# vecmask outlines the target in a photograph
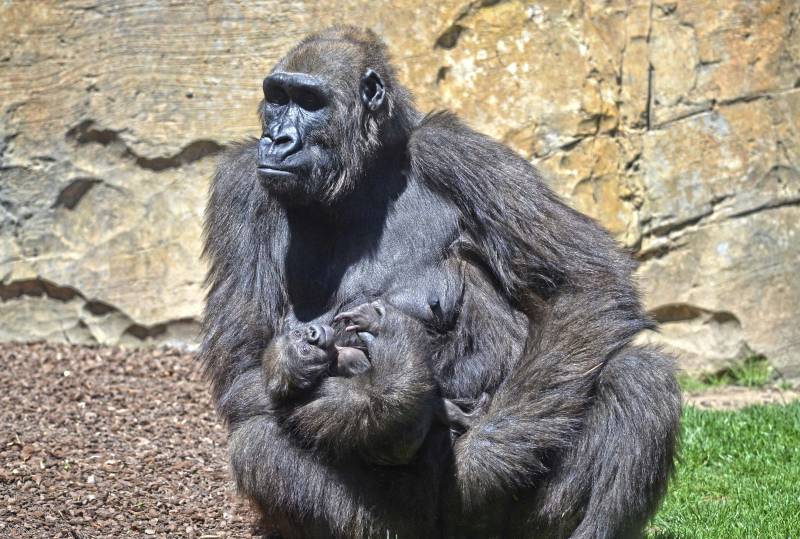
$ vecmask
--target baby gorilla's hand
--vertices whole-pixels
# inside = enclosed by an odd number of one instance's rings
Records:
[[[385,307],[381,301],[374,301],[370,303],[365,303],[358,306],[349,311],[343,312],[334,317],[334,321],[344,320],[347,322],[346,331],[357,331],[362,340],[368,333],[367,338],[375,336],[379,334],[381,323],[386,311]]]
[[[385,309],[380,302],[376,301],[371,303],[364,303],[348,311],[338,314],[334,319],[334,323],[344,321],[346,325],[345,330],[349,332],[356,332],[362,344],[369,348],[378,331]],[[358,375],[370,369],[370,361],[365,350],[358,346],[337,346],[338,352],[338,358],[336,370],[337,375],[348,377]]]

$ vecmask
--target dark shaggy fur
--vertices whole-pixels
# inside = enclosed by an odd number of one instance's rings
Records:
[[[223,158],[214,179],[207,212],[205,256],[211,263],[202,355],[220,413],[229,427],[231,464],[239,489],[259,507],[268,531],[287,537],[613,537],[638,536],[666,490],[676,442],[681,405],[672,360],[653,349],[632,346],[632,337],[652,325],[642,309],[632,277],[634,264],[599,225],[558,200],[527,161],[444,112],[422,117],[414,108],[407,91],[395,80],[382,43],[371,32],[339,27],[305,39],[280,62],[273,72],[307,73],[326,83],[331,95],[324,109],[287,116],[285,106],[267,102],[260,109],[266,134],[291,116],[314,166],[295,176],[258,176],[256,169],[277,137],[241,144]],[[337,314],[379,297],[426,327],[424,340],[415,333],[386,340],[370,351],[371,369],[353,376],[336,376],[290,351],[292,332],[316,324],[330,325]],[[488,408],[461,437],[431,420],[432,390],[455,402],[492,396]],[[392,442],[419,428],[428,429],[422,445],[414,455],[392,456]]]

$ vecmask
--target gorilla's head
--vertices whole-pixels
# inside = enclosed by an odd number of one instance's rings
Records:
[[[279,198],[291,204],[304,204],[312,202],[332,203],[353,189],[369,169],[379,161],[382,150],[405,140],[416,114],[407,91],[395,81],[394,73],[388,62],[385,46],[372,31],[346,27],[330,29],[308,37],[288,53],[273,69],[263,82],[264,98],[260,108],[263,131],[258,150],[258,175],[264,187]]]

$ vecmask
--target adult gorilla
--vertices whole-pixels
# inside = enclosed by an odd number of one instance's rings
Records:
[[[231,463],[239,489],[257,504],[270,531],[281,536],[529,537],[615,537],[639,534],[663,495],[672,466],[681,405],[671,360],[651,349],[633,346],[630,339],[652,324],[644,313],[632,280],[633,262],[595,222],[566,206],[547,188],[531,164],[504,146],[468,128],[447,112],[421,116],[389,66],[384,45],[371,31],[337,27],[306,38],[276,65],[264,82],[263,136],[232,150],[218,166],[207,211],[205,253],[211,264],[202,358],[210,375],[219,410],[228,425]],[[427,331],[369,348],[370,368],[350,376],[336,376],[325,353],[316,353],[336,315],[377,298],[422,323]],[[438,396],[457,402],[491,395],[489,409],[460,437],[430,419],[437,405],[423,369],[432,374]],[[409,432],[422,432],[425,441],[409,455],[393,454],[392,440],[409,439]],[[421,353],[426,360],[392,369],[398,359]]]

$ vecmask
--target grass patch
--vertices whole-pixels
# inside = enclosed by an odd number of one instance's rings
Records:
[[[772,375],[772,369],[767,360],[762,356],[753,356],[736,363],[725,369],[716,373],[708,374],[697,377],[692,377],[684,374],[679,377],[679,382],[683,391],[694,392],[727,385],[732,385],[755,388],[764,386],[768,384]]]
[[[649,526],[647,538],[652,539],[756,537],[785,538],[800,536],[800,401],[786,406],[754,406],[737,412],[700,410],[689,406],[684,412],[682,446],[677,471],[662,507]]]

